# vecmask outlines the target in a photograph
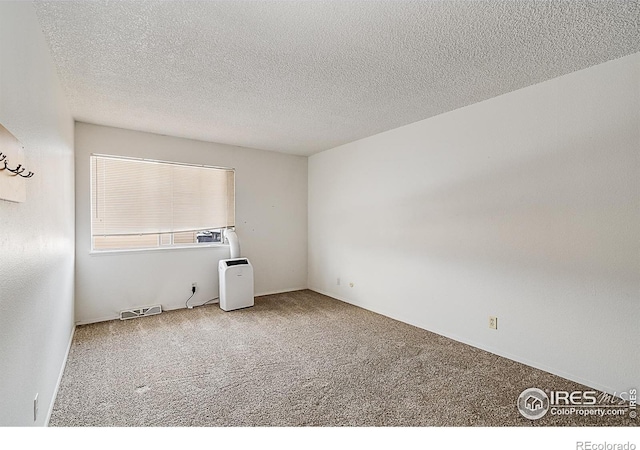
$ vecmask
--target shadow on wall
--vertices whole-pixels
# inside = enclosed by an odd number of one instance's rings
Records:
[[[483,172],[474,177],[405,198],[359,204],[362,215],[351,205],[341,216],[361,221],[367,210],[383,211],[380,215],[383,219],[362,233],[362,223],[343,223],[345,229],[358,229],[358,233],[345,233],[344,247],[371,246],[372,234],[377,239],[383,230],[393,230],[392,237],[376,243],[376,251],[385,252],[381,247],[388,246],[407,256],[418,254],[422,257],[518,267],[563,277],[588,276],[626,283],[637,283],[640,266],[638,235],[640,227],[640,209],[638,203],[637,158],[632,147],[612,149],[607,147],[606,138],[601,137],[601,142],[569,143],[567,148],[582,150],[547,149],[538,156],[510,165]]]

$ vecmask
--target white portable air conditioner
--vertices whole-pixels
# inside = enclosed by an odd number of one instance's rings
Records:
[[[221,310],[228,311],[254,306],[254,288],[253,269],[247,258],[233,258],[219,261],[219,273],[220,299],[219,303]]]

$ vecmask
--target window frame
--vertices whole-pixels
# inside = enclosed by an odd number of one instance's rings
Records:
[[[95,210],[93,205],[94,199],[94,175],[92,165],[94,157],[98,157],[145,162],[157,163],[181,166],[215,169],[233,172],[233,197],[234,218],[235,216],[235,192],[236,188],[235,175],[236,169],[229,167],[207,165],[138,157],[96,153],[91,153],[89,159],[89,182],[90,186],[89,193],[89,212],[90,216],[89,225],[89,241],[90,255],[103,255],[129,253],[152,252],[161,252],[166,251],[195,249],[229,247],[229,243],[224,241],[224,229],[235,230],[235,225],[207,230],[187,231],[181,231],[166,233],[154,233],[149,235],[157,235],[158,245],[153,247],[143,247],[96,249],[94,246],[94,238],[93,231]],[[192,232],[196,233],[204,231],[221,231],[221,242],[200,242],[173,244],[175,234]],[[166,245],[161,245],[162,235],[170,234],[172,244]]]

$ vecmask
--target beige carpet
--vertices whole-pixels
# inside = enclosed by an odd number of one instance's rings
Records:
[[[588,389],[569,381],[307,290],[256,298],[255,307],[226,313],[216,305],[165,312],[158,316],[78,326],[50,421],[51,426],[585,426],[615,426],[637,424],[629,418],[563,417],[548,415],[534,422],[521,416],[515,402],[525,388],[535,387],[562,390]]]

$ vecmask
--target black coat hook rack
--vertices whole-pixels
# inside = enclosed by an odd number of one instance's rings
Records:
[[[30,171],[25,175],[22,174],[27,170],[20,164],[14,169],[11,169],[8,165],[8,160],[7,162],[6,157],[7,156],[2,153],[0,153],[0,162],[4,162],[4,167],[0,167],[0,170],[9,170],[7,171],[14,173],[12,174],[18,175],[24,178],[29,178],[33,176],[35,174],[31,171]]]

